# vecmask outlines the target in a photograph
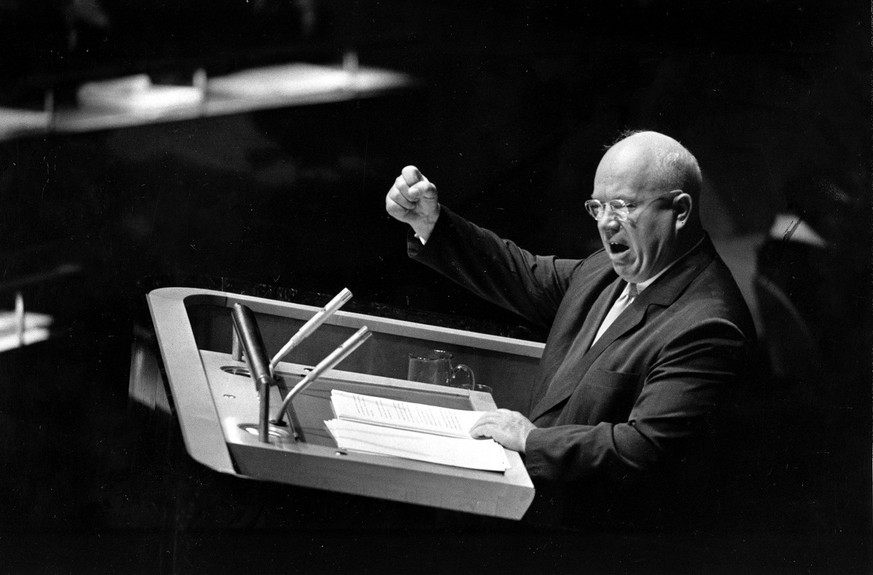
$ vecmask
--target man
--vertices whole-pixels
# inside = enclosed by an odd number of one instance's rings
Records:
[[[655,132],[637,132],[609,147],[596,170],[593,192],[585,207],[596,222],[604,248],[582,261],[536,256],[460,218],[438,202],[437,188],[412,166],[405,167],[386,197],[386,211],[395,218],[410,225],[415,236],[407,238],[409,254],[476,293],[539,324],[551,327],[526,415],[503,409],[484,415],[471,432],[477,437],[490,437],[521,454],[539,493],[559,512],[601,495],[592,486],[648,485],[674,471],[709,430],[723,400],[745,366],[755,329],[738,287],[700,224],[698,204],[702,179],[696,159],[674,139]]]

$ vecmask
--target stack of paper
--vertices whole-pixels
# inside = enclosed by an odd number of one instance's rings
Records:
[[[503,448],[491,439],[473,439],[468,432],[484,412],[459,410],[332,390],[331,399],[336,418],[325,422],[328,429],[341,449],[386,455],[473,469],[503,472],[510,467]]]

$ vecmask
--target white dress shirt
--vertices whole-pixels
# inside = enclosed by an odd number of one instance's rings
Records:
[[[695,245],[681,256],[677,258],[666,267],[654,276],[642,282],[634,284],[628,283],[607,314],[600,326],[591,344],[593,346],[594,344],[622,312],[633,302],[635,298],[653,283],[679,260],[696,248],[702,243],[703,239],[702,237]]]

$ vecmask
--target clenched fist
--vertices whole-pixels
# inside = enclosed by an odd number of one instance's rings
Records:
[[[386,196],[386,210],[388,214],[400,221],[407,223],[411,226],[418,237],[424,241],[428,239],[440,214],[440,208],[436,186],[427,180],[415,166],[406,166],[389,191]]]

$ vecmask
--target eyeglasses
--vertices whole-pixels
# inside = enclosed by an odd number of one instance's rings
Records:
[[[625,221],[632,210],[673,194],[681,192],[681,190],[673,190],[639,203],[629,203],[622,200],[613,200],[606,202],[601,202],[598,200],[589,200],[584,203],[585,209],[595,220],[599,220],[606,211],[607,206],[618,221]]]

